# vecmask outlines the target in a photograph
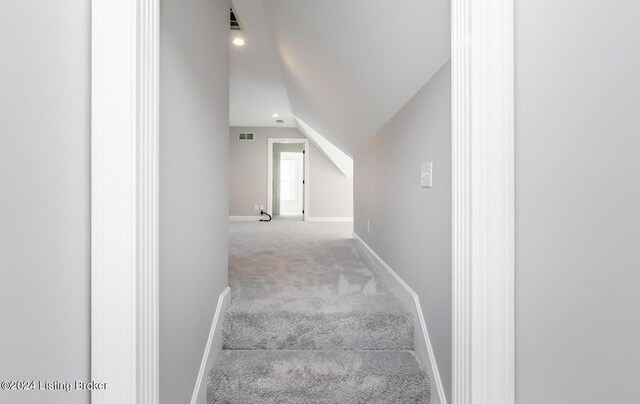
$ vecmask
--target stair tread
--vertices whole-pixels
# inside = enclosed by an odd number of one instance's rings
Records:
[[[376,351],[368,350],[334,351],[326,350],[306,351],[284,350],[223,350],[208,378],[208,403],[428,403],[430,391],[428,377],[411,351]]]

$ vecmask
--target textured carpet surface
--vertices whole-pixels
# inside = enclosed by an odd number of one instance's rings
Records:
[[[412,351],[270,351],[223,351],[216,364],[217,370],[208,380],[208,399],[209,403],[364,403],[428,403],[430,394],[425,374],[419,367]]]
[[[229,279],[231,290],[231,305],[225,316],[223,326],[224,349],[376,349],[413,350],[413,319],[367,262],[360,255],[351,237],[350,224],[309,223],[288,221],[275,221],[270,223],[231,223],[230,236]]]
[[[207,396],[210,403],[429,403],[429,379],[413,353],[413,319],[385,284],[374,268],[358,251],[352,237],[350,224],[313,223],[292,221],[274,221],[270,223],[230,223],[229,281],[231,288],[231,303],[222,320],[223,350],[208,378]]]

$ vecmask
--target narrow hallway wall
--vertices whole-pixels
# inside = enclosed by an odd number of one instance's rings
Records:
[[[229,2],[220,0],[161,0],[160,7],[160,360],[160,402],[164,404],[188,403],[191,398],[214,314],[218,297],[227,285],[228,240],[227,235],[228,187],[229,19]]]
[[[267,205],[267,138],[305,138],[296,128],[258,127],[230,127],[229,132],[230,195],[229,216],[254,216],[259,215],[259,211],[254,211],[254,204],[260,204]],[[319,217],[323,218],[330,217],[349,218],[353,217],[353,179],[345,177],[331,161],[323,155],[321,151],[310,142],[310,151],[308,155],[310,168],[309,189],[309,216],[313,218]],[[255,141],[238,141],[238,132],[245,132],[254,133]]]
[[[638,403],[638,381],[640,354],[640,167],[640,2],[623,0],[516,1],[515,30],[516,140],[516,400],[518,404],[611,403]]]
[[[451,387],[451,83],[450,62],[447,62],[433,77],[378,133],[355,158],[355,231],[419,296],[444,389],[449,400]],[[425,162],[433,162],[433,188],[421,188],[421,165]]]
[[[0,204],[0,336],[0,380],[57,380],[63,382],[74,380],[90,381],[90,73],[91,61],[90,0],[21,0],[0,2],[0,50]],[[43,402],[54,404],[80,404],[89,402],[89,391],[6,391],[0,390],[0,402],[17,404]]]

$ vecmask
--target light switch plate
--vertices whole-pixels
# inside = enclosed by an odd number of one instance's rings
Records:
[[[433,174],[432,172],[433,164],[432,162],[422,163],[421,174],[421,184],[422,188],[431,188],[432,186]]]

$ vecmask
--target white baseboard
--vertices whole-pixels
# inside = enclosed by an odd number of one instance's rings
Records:
[[[229,216],[229,221],[237,221],[241,222],[246,221],[261,221],[259,220],[263,217],[259,216]]]
[[[193,393],[191,400],[191,404],[207,404],[206,393],[206,386],[207,380],[206,375],[208,375],[215,360],[222,350],[222,321],[224,314],[230,303],[230,289],[228,286],[220,295],[218,301],[204,353]]]
[[[353,217],[308,217],[306,220],[310,222],[353,222]]]
[[[405,306],[412,314],[414,319],[415,339],[415,352],[422,362],[426,369],[432,383],[432,387],[431,404],[446,404],[447,402],[432,346],[429,337],[418,295],[364,242],[354,231],[353,237],[360,250],[379,266],[380,272],[386,282]]]

